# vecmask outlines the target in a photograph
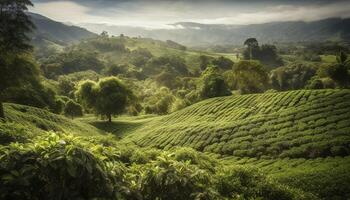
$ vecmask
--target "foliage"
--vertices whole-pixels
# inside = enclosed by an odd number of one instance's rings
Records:
[[[188,69],[186,65],[186,63],[184,59],[178,56],[169,55],[167,56],[163,56],[155,58],[151,58],[143,69],[143,72],[148,75],[153,75],[165,70],[169,71],[175,74],[183,75],[187,75],[189,74]]]
[[[67,74],[81,71],[92,70],[96,72],[101,71],[104,66],[104,64],[98,57],[97,53],[79,49],[73,49],[66,52],[62,53],[49,58],[48,60],[43,63],[41,67],[46,77],[50,78],[54,78],[58,76],[63,74]]]
[[[268,83],[269,79],[267,71],[264,68],[259,62],[251,61],[241,61],[235,65],[233,70],[235,78],[235,80],[237,83],[237,87],[241,92],[242,93],[255,93],[262,92],[268,88]]]
[[[116,76],[120,74],[124,74],[128,71],[129,67],[127,64],[121,64],[117,65],[115,64],[113,65],[112,65],[108,67],[107,67],[103,70],[103,74],[107,76]]]
[[[272,71],[271,74],[270,79],[274,88],[278,90],[290,90],[301,89],[305,87],[310,79],[316,74],[316,70],[314,66],[309,64],[303,63],[293,63],[284,67],[280,67]]]
[[[129,56],[130,58],[130,63],[136,66],[141,68],[142,67],[146,65],[147,61],[153,57],[152,53],[147,49],[143,48],[139,48],[130,52]]]
[[[231,93],[223,78],[218,72],[218,68],[216,67],[209,67],[202,73],[201,77],[201,81],[200,83],[199,90],[200,94],[203,99],[208,98],[231,95]]]
[[[11,144],[0,149],[2,155],[7,155],[0,158],[1,194],[1,199],[86,199],[99,197],[100,198],[112,198],[113,186],[109,179],[106,168],[107,166],[85,149],[78,145],[74,144],[74,138],[60,138],[56,135],[52,134],[34,143],[24,144]]]
[[[67,116],[71,117],[71,118],[83,116],[83,109],[81,105],[71,100],[69,101],[65,104],[64,110],[64,114]]]
[[[1,11],[0,14],[0,25],[1,23],[0,32],[0,54],[9,53],[15,53],[22,52],[28,50],[32,48],[29,44],[30,39],[27,34],[33,30],[34,26],[27,14],[28,6],[33,6],[30,0],[14,0],[12,1],[1,1],[0,4]]]
[[[263,44],[260,48],[258,42],[255,38],[250,38],[245,41],[244,46],[245,44],[248,48],[243,52],[244,59],[249,60],[258,60],[262,63],[271,67],[274,67],[279,66],[283,64],[282,60],[277,54],[277,50],[276,46],[267,44]]]
[[[101,75],[97,74],[96,72],[91,70],[86,70],[88,71],[82,71],[73,73],[66,75],[60,75],[57,80],[58,82],[58,89],[60,94],[66,96],[73,97],[76,87],[80,81],[87,80],[98,81]]]
[[[350,81],[349,65],[349,61],[346,54],[342,52],[337,57],[337,62],[335,63],[325,64],[318,68],[317,75],[311,81],[309,85],[309,88],[333,88],[336,86],[341,88],[345,88],[349,87]],[[322,81],[322,86],[321,84]]]
[[[219,69],[226,70],[231,70],[234,64],[235,63],[231,60],[222,56],[220,56],[220,57],[213,60],[212,63],[213,65],[218,67]]]
[[[41,81],[38,68],[36,64],[30,55],[26,54],[16,54],[8,55],[2,54],[0,57],[0,65],[2,66],[0,70],[0,78],[1,82],[0,87],[0,93],[2,101],[11,102],[34,106],[41,108],[47,108],[53,111],[56,106],[55,97],[55,93],[50,89],[44,86]]]
[[[156,114],[160,114],[162,115],[167,114],[171,112],[173,102],[177,99],[175,97],[168,88],[164,87],[162,87],[155,93],[151,96],[145,99],[146,104],[145,105],[145,113],[148,114],[152,114],[152,113]]]
[[[169,88],[170,89],[174,89],[178,87],[179,83],[179,81],[171,72],[163,71],[155,77],[155,81],[161,86],[164,86]]]
[[[114,77],[105,78],[100,80],[99,82],[87,81],[81,83],[78,90],[76,94],[80,100],[86,107],[94,109],[96,113],[107,116],[108,120],[111,122],[112,115],[119,114],[123,113],[125,111],[126,107],[131,101],[133,97],[132,91],[127,88],[120,80]]]
[[[142,149],[138,150],[131,146],[118,148],[100,145],[101,141],[75,137],[71,135],[59,135],[49,132],[48,135],[39,137],[23,144],[15,143],[0,147],[1,156],[0,161],[0,186],[1,198],[8,199],[104,199],[143,199],[147,200],[160,199],[226,199],[227,194],[222,188],[235,192],[236,197],[243,195],[244,199],[251,197],[259,197],[263,199],[281,199],[277,197],[285,197],[282,199],[300,199],[302,196],[282,186],[278,186],[253,169],[249,170],[241,168],[230,167],[233,173],[230,173],[230,177],[237,182],[228,181],[222,177],[224,171],[215,172],[209,169],[221,166],[218,162],[206,156],[189,149],[183,150],[177,150],[173,153]],[[209,166],[203,163],[212,163]]]

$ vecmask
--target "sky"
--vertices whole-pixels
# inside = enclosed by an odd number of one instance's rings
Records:
[[[333,17],[338,17],[345,18],[350,17],[350,0],[32,0],[34,5],[29,11],[41,14],[57,21],[68,22],[75,24],[92,23],[101,23],[113,25],[117,25],[143,27],[152,29],[163,28],[176,28],[176,26],[170,25],[178,22],[193,22],[209,24],[255,24],[279,21],[311,21]]]

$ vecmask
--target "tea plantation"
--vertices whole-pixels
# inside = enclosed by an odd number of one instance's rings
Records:
[[[169,149],[175,146],[190,147],[200,151],[213,153],[225,156],[260,158],[314,158],[332,156],[347,156],[350,152],[349,146],[350,142],[350,90],[300,90],[288,92],[242,95],[208,99],[165,117],[152,121],[124,139],[143,147],[154,147],[162,149]]]
[[[0,199],[56,199],[95,199],[248,199],[350,199],[350,90],[299,90],[287,92],[241,95],[208,99],[169,115],[159,116],[120,117],[109,124],[90,116],[74,120],[36,108],[14,104],[4,104],[8,122],[0,122]],[[91,187],[98,182],[98,188]],[[64,187],[67,183],[70,187]],[[53,182],[47,180],[58,180]]]

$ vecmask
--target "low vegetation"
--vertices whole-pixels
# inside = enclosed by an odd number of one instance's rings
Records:
[[[32,40],[30,33],[34,28],[26,8],[33,5],[30,0],[0,1],[0,83],[0,199],[58,199],[183,200],[245,200],[258,199],[267,200],[334,199],[345,200],[350,198],[350,73],[349,46],[345,43],[330,42],[313,44],[305,43],[288,43],[260,44],[256,38],[249,38],[240,46],[216,46],[194,50],[170,40],[160,41],[147,38],[109,35],[105,30],[99,35],[91,34],[90,38],[65,46],[66,41],[77,37],[66,36],[65,42],[45,40],[43,35]],[[66,25],[55,22],[57,27]],[[36,45],[34,52],[31,43]],[[74,28],[80,32],[89,32]]]

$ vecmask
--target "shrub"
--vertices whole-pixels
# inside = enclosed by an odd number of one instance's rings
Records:
[[[64,109],[64,114],[67,116],[71,117],[71,118],[83,116],[83,109],[81,105],[71,100],[67,102]]]

